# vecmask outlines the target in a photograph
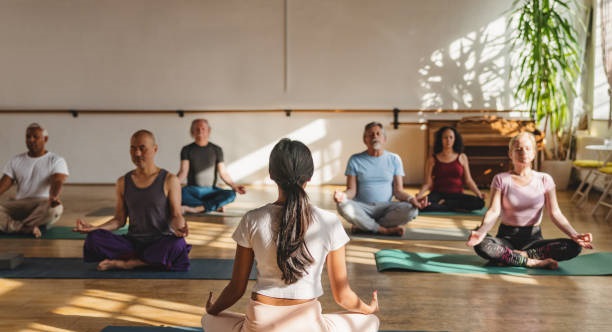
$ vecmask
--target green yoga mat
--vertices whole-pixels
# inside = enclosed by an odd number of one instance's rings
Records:
[[[559,262],[558,270],[534,269],[519,267],[509,267],[487,266],[487,261],[476,255],[456,254],[419,253],[390,249],[382,249],[375,254],[377,268],[379,272],[387,270],[403,270],[421,272],[450,273],[463,274],[495,274],[518,275],[560,275],[589,276],[612,275],[612,252],[605,252],[581,255],[571,260]]]
[[[419,215],[426,216],[480,216],[484,216],[487,210],[486,206],[479,210],[469,211],[419,211]]]
[[[407,228],[404,229],[404,233],[401,237],[395,236],[387,236],[368,233],[362,234],[351,234],[351,237],[358,238],[372,238],[394,240],[409,240],[432,241],[466,241],[471,230],[454,228]],[[350,230],[346,231],[350,234]]]
[[[23,263],[13,270],[0,270],[0,278],[67,279],[194,279],[227,280],[231,279],[234,261],[231,259],[191,259],[191,266],[189,271],[185,272],[177,272],[163,271],[146,268],[140,268],[128,271],[122,270],[100,271],[96,269],[97,263],[84,263],[81,258],[24,258]],[[255,279],[256,274],[254,268],[251,272],[250,279]]]
[[[203,332],[202,328],[196,327],[187,327],[155,326],[107,326],[100,332],[184,332],[188,331],[191,332]],[[381,330],[378,332],[425,332],[427,331],[401,330]]]
[[[41,230],[42,234],[41,239],[71,239],[78,240],[86,238],[86,234],[77,233],[72,231],[73,227],[61,226],[56,226],[48,230],[43,227]],[[25,238],[35,238],[30,234],[10,234],[0,233],[0,239]],[[127,223],[125,226],[115,231],[114,233],[122,235],[127,234],[128,226]]]

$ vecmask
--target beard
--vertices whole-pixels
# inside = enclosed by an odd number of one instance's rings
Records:
[[[382,143],[377,140],[373,140],[372,143],[372,148],[375,150],[381,150],[382,148]]]

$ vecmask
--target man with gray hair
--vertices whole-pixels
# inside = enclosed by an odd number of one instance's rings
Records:
[[[26,130],[26,145],[28,151],[17,155],[10,159],[3,169],[3,175],[0,181],[0,196],[10,189],[13,184],[17,185],[16,194],[14,198],[0,203],[0,232],[7,233],[21,233],[32,234],[37,238],[41,237],[40,227],[45,225],[48,230],[59,218],[64,210],[59,197],[63,184],[69,175],[66,161],[62,157],[45,149],[48,138],[48,131],[37,123],[31,123]]]
[[[337,204],[337,210],[347,221],[353,225],[351,229],[353,233],[367,232],[385,235],[394,235],[401,236],[404,232],[403,226],[418,215],[418,209],[428,206],[427,197],[418,200],[403,190],[403,180],[404,172],[402,162],[398,155],[384,150],[383,147],[386,142],[386,135],[383,125],[378,122],[371,122],[365,126],[363,140],[367,148],[365,151],[352,155],[348,162],[345,173],[347,177],[347,187],[345,191],[336,190],[334,194],[334,200]],[[394,196],[398,201],[391,201]]]
[[[180,153],[181,162],[179,171],[177,175],[180,181],[187,180],[187,185],[182,188],[182,208],[185,213],[192,213],[211,212],[223,209],[224,205],[228,204],[234,201],[236,193],[245,194],[246,190],[244,186],[235,184],[228,172],[224,163],[223,151],[221,147],[209,141],[211,127],[206,119],[194,119],[191,125],[190,132],[195,141],[183,147]],[[222,189],[217,186],[217,175],[225,183],[232,189]]]

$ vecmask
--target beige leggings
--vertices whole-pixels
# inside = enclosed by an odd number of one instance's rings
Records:
[[[45,198],[27,198],[18,200],[11,200],[0,203],[0,232],[9,233],[29,233],[36,226],[51,225],[57,221],[61,216],[63,211],[63,205],[59,205],[53,208],[49,206],[49,200]]]
[[[209,332],[334,332],[377,332],[380,324],[379,319],[373,314],[368,315],[356,313],[344,312],[329,314],[322,314],[321,303],[317,300],[291,306],[274,306],[261,303],[251,299],[247,307],[246,315],[232,312],[223,312],[216,316],[210,315],[203,315],[202,324],[204,331]]]

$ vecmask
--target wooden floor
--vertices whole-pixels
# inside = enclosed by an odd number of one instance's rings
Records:
[[[380,273],[376,271],[373,255],[378,249],[393,248],[413,251],[469,254],[474,253],[460,241],[402,241],[391,238],[383,240],[352,239],[347,251],[351,284],[362,297],[368,297],[372,290],[378,289],[382,329],[441,331],[606,331],[612,326],[612,278],[606,277],[508,276],[496,275],[460,275],[396,272]],[[219,293],[227,281],[193,280],[120,280],[0,279],[0,331],[99,331],[107,325],[167,325],[198,326],[203,312],[203,303],[209,290]],[[224,216],[189,217],[191,234],[188,240],[193,246],[191,257],[232,258],[235,245],[230,237],[234,226],[243,212],[276,199],[273,187],[251,187],[246,195],[240,196],[228,207]],[[58,225],[72,225],[75,219],[97,210],[113,207],[114,191],[112,186],[67,185],[63,194],[66,211]],[[570,192],[560,192],[559,197],[562,210],[580,232],[593,232],[595,248],[592,252],[612,250],[612,220],[605,221],[603,208],[594,218],[590,213],[595,196],[580,210],[569,202]],[[0,252],[19,252],[30,257],[81,257],[82,240],[0,239]],[[421,216],[407,227],[455,227],[472,228],[481,222],[478,217],[429,217]],[[312,201],[323,208],[334,210],[332,199],[333,187],[308,187]],[[326,278],[324,279],[325,294],[320,298],[326,313],[341,309],[333,301]],[[545,238],[562,235],[546,218],[543,226]],[[246,296],[231,309],[244,312]],[[99,222],[109,217],[87,217],[89,222]],[[416,188],[409,188],[409,192],[415,193]]]

